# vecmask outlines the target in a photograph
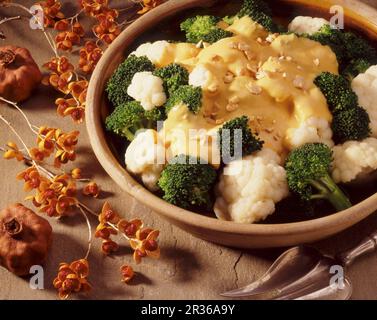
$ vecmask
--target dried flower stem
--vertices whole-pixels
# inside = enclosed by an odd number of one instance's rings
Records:
[[[0,7],[13,7],[18,8],[28,13],[28,14],[36,19],[37,19],[38,24],[40,27],[49,44],[55,55],[57,57],[59,56],[55,45],[53,40],[52,40],[51,36],[45,29],[43,23],[43,21],[39,21],[37,16],[32,13],[34,12],[31,11],[26,7],[18,3],[15,3],[12,2],[8,3],[0,3]]]
[[[33,160],[28,148],[26,144],[22,138],[15,129],[9,121],[7,120],[0,114],[0,120],[6,124],[9,128],[15,135],[21,143],[27,152],[31,160],[33,165],[35,166],[38,171],[40,171],[38,164]]]
[[[34,130],[35,126],[31,124],[29,120],[26,115],[17,104],[17,103],[11,101],[4,98],[0,96],[0,101],[2,101],[7,104],[12,106],[18,110],[21,114],[27,123],[31,131],[39,136],[39,135],[38,131]]]
[[[91,209],[89,207],[84,204],[80,202],[78,202],[78,205],[84,209],[89,213],[97,217],[100,215],[98,214]],[[119,232],[119,230],[117,226],[109,222],[106,223],[113,228],[115,230]],[[127,240],[129,241],[130,239],[123,233],[122,232],[123,237]]]
[[[15,17],[10,17],[4,18],[1,20],[0,21],[0,25],[10,21],[16,20],[20,20],[21,18],[21,16],[13,16]]]
[[[83,216],[87,224],[88,228],[88,248],[85,256],[84,259],[87,259],[89,256],[91,250],[92,244],[92,234],[91,225],[87,214],[81,206],[79,203],[77,206],[78,210],[79,209]]]
[[[82,9],[74,15],[70,17],[66,18],[65,19],[70,21],[75,20],[77,21],[78,17],[84,12],[84,9]]]

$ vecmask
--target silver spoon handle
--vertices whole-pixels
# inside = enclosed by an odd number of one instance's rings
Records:
[[[367,237],[362,241],[355,247],[341,253],[336,256],[339,261],[345,266],[347,266],[351,264],[355,261],[355,259],[367,253],[372,251],[377,250],[377,232],[374,233]]]

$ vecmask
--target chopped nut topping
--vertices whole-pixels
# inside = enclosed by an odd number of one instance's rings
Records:
[[[267,75],[266,71],[262,70],[259,70],[256,74],[256,79],[260,80],[261,79],[265,78]]]
[[[252,94],[257,95],[261,94],[262,90],[262,88],[261,87],[257,85],[252,83],[248,83],[246,86],[247,90],[252,93]]]
[[[229,103],[234,104],[238,103],[240,102],[240,98],[237,96],[233,96],[233,97],[229,99]]]
[[[196,48],[202,48],[203,42],[203,40],[201,40],[196,44]]]
[[[218,119],[214,122],[218,125],[220,125],[224,123],[224,119],[222,118]]]
[[[248,66],[246,66],[248,70],[255,74],[256,72],[257,74],[258,70],[257,66],[249,64],[246,65]]]
[[[303,69],[299,64],[297,67],[298,70],[303,70]]]
[[[267,38],[266,39],[267,42],[271,43],[276,39],[279,34],[277,33],[273,33],[275,34],[269,34]]]
[[[235,104],[230,103],[226,106],[226,110],[229,112],[232,112],[238,109],[239,108],[239,104],[235,103]]]
[[[208,91],[211,93],[215,93],[218,92],[219,88],[219,85],[217,84],[212,84],[208,87]]]
[[[313,63],[316,65],[314,66],[319,66],[320,64],[320,59],[317,58],[313,60]]]
[[[287,55],[286,60],[290,62],[291,61],[294,59],[290,56],[288,56]]]
[[[238,45],[238,49],[242,51],[246,51],[251,49],[251,48],[248,44],[244,43],[239,43]]]
[[[259,44],[263,44],[263,42],[262,38],[258,37],[257,40],[257,41]]]
[[[287,78],[287,73],[285,72],[282,74],[283,78]]]
[[[250,50],[245,50],[244,53],[246,56],[246,57],[249,61],[251,60],[255,60],[256,58],[256,54]]]
[[[232,82],[234,78],[234,74],[229,71],[228,71],[224,77],[224,83],[230,83]]]
[[[302,89],[304,88],[305,80],[302,76],[296,76],[294,80],[293,81],[293,85],[297,88]]]
[[[238,49],[238,45],[240,45],[236,42],[230,42],[229,44],[229,48],[234,49]]]

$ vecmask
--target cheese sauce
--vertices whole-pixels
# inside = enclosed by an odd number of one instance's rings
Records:
[[[265,142],[265,146],[271,148],[284,157],[289,150],[291,130],[299,127],[301,123],[311,117],[319,117],[331,121],[332,117],[325,98],[319,89],[312,82],[318,74],[327,71],[338,75],[338,65],[336,57],[330,48],[314,41],[294,35],[271,35],[247,16],[236,21],[226,29],[234,33],[234,37],[223,39],[203,49],[197,49],[188,44],[176,44],[168,57],[160,65],[166,65],[172,61],[183,64],[190,72],[200,65],[210,71],[210,77],[203,86],[202,110],[196,115],[190,112],[185,105],[180,105],[171,110],[164,124],[164,134],[173,156],[183,153],[199,156],[215,164],[218,160],[217,150],[213,150],[211,142],[215,139],[217,130],[227,121],[246,114],[250,119],[250,126]],[[193,129],[204,130],[193,135],[188,132]],[[200,153],[201,148],[208,145],[208,152]],[[206,136],[211,136],[206,142]]]

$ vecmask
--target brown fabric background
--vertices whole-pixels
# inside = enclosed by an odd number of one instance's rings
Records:
[[[167,223],[119,189],[101,168],[91,150],[88,140],[88,136],[84,125],[76,126],[68,119],[62,119],[56,115],[54,102],[56,95],[53,90],[41,87],[30,100],[23,104],[23,108],[34,124],[63,127],[66,131],[77,127],[81,132],[80,139],[79,156],[75,166],[84,167],[86,172],[93,175],[105,192],[105,196],[109,199],[116,209],[127,217],[140,217],[145,220],[146,224],[161,230],[160,242],[163,256],[158,261],[147,259],[134,269],[139,273],[132,284],[128,286],[121,284],[119,270],[120,266],[131,262],[132,256],[127,246],[122,246],[118,256],[111,258],[104,258],[99,250],[100,241],[94,240],[95,244],[90,259],[91,271],[90,280],[94,289],[87,298],[94,299],[218,299],[220,292],[249,283],[263,274],[272,261],[281,253],[283,249],[271,250],[256,250],[242,251],[226,248],[199,240]],[[0,299],[56,299],[56,293],[51,284],[59,263],[64,261],[68,262],[82,257],[86,250],[87,228],[80,214],[75,217],[58,221],[51,219],[50,221],[54,229],[54,241],[45,270],[45,290],[30,290],[27,280],[20,279],[0,267]],[[4,44],[10,43],[28,48],[41,66],[51,55],[51,51],[40,32],[30,30],[26,21],[15,21],[0,27],[8,37]],[[353,299],[377,299],[377,254],[372,254],[357,261],[347,272],[354,285]],[[314,244],[319,248],[328,253],[338,252],[354,245],[370,232],[377,230],[377,216],[374,215],[351,229],[330,239]],[[0,205],[1,209],[11,202],[21,202],[26,195],[22,190],[22,183],[15,180],[15,175],[24,167],[12,161],[0,160]],[[0,112],[18,128],[30,145],[35,140],[17,111],[1,104]],[[16,140],[4,125],[0,123],[0,145]],[[97,201],[85,200],[94,209],[99,210],[103,200]],[[74,8],[75,0],[63,0],[64,6],[69,11]],[[1,15],[12,16],[12,12],[1,9]],[[362,0],[368,3],[377,7],[377,0]],[[111,1],[119,8],[126,1]],[[31,5],[34,1],[22,1],[26,6]],[[92,219],[94,229],[97,222]]]

